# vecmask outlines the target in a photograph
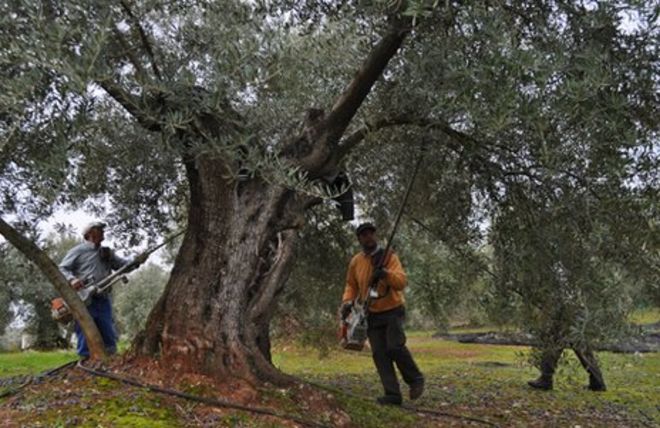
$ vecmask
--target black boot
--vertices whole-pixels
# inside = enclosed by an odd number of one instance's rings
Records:
[[[553,378],[557,365],[558,361],[561,356],[563,350],[560,348],[550,348],[544,350],[540,360],[540,366],[539,368],[541,373],[540,377],[535,380],[528,382],[528,385],[535,389],[546,390],[553,390]]]
[[[377,397],[376,400],[377,403],[383,405],[389,405],[400,406],[402,403],[402,396],[386,395],[385,396]]]
[[[553,377],[550,375],[542,374],[538,379],[528,382],[528,385],[535,389],[546,390],[553,390]]]
[[[424,378],[420,378],[420,379],[411,384],[410,385],[409,395],[411,400],[415,400],[419,398],[423,394],[424,388]]]
[[[606,391],[606,386],[595,355],[593,353],[590,348],[584,349],[573,349],[580,362],[584,368],[589,374],[589,383],[587,388],[592,391]]]

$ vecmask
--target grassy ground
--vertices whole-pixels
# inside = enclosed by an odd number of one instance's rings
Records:
[[[558,373],[555,392],[533,391],[525,386],[526,381],[536,376],[536,372],[525,363],[524,348],[504,346],[461,344],[431,338],[431,333],[413,332],[409,334],[409,345],[421,369],[427,375],[427,392],[415,405],[457,415],[477,417],[504,426],[660,426],[660,354],[626,355],[600,353],[609,390],[604,393],[593,393],[583,389],[587,378],[572,354],[567,356],[567,364]],[[337,351],[322,359],[312,350],[280,345],[275,349],[274,362],[280,369],[333,391],[356,426],[365,427],[398,426],[402,427],[446,425],[451,419],[440,421],[394,409],[383,409],[372,404],[371,399],[381,391],[368,350],[360,353]],[[45,426],[66,426],[84,421],[86,426],[151,426],[159,420],[162,426],[182,426],[190,423],[177,418],[177,413],[166,410],[159,397],[137,389],[128,397],[124,391],[112,397],[102,413],[94,412],[89,403],[76,412],[76,419],[56,418],[56,412]],[[60,352],[46,353],[29,352],[20,354],[0,354],[0,377],[34,373],[56,366],[73,358],[71,353]],[[91,382],[89,393],[77,399],[92,403],[96,392],[113,388],[113,381]],[[229,419],[218,422],[219,426],[250,426],[250,416],[237,414]],[[30,406],[46,405],[46,399],[36,400]],[[457,425],[468,424],[466,420],[452,419]]]
[[[646,324],[651,324],[660,322],[660,308],[651,308],[637,311],[632,315],[631,320],[634,323],[643,325]]]
[[[526,364],[525,349],[520,347],[464,344],[432,339],[430,333],[411,333],[409,337],[409,346],[421,369],[427,376],[428,391],[417,404],[422,407],[481,417],[505,426],[553,425],[610,426],[660,424],[660,354],[628,355],[605,353],[600,354],[609,391],[602,393],[594,393],[584,390],[588,378],[573,355],[566,352],[567,363],[557,374],[555,392],[534,391],[526,387],[526,382],[539,374]],[[301,350],[288,349],[275,355],[275,364],[283,370],[320,384],[329,385],[341,391],[372,398],[380,393],[380,387],[368,352],[357,353],[339,352],[320,360]]]
[[[0,378],[4,378],[9,377],[28,374],[35,374],[45,370],[59,366],[75,358],[75,353],[71,352],[58,351],[52,352],[45,352],[27,351],[29,352],[0,353]]]

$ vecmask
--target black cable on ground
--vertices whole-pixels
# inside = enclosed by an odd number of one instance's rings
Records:
[[[411,406],[404,406],[406,405],[397,407],[403,410],[410,412],[421,413],[433,415],[474,422],[493,427],[499,427],[499,425],[487,420],[474,417],[433,410],[432,409],[418,408]],[[337,390],[328,386],[307,380],[303,381],[312,386],[331,392],[336,393]],[[339,392],[347,396],[367,402],[372,402],[365,397],[340,390]]]
[[[7,390],[0,393],[0,399],[20,392],[20,390],[29,385],[36,379],[41,379],[45,377],[51,376],[66,368],[74,366],[79,360],[74,360],[61,365],[43,372],[34,376],[29,377],[27,381],[18,386],[14,388],[10,388]]]
[[[411,406],[401,406],[401,408],[408,411],[417,413],[421,413],[440,416],[469,421],[486,425],[493,427],[500,427],[496,424],[487,420],[470,416],[460,415],[450,413],[446,412],[423,408],[418,408]]]
[[[40,378],[51,376],[65,369],[66,368],[75,366],[78,362],[80,360],[73,360],[62,365],[44,372],[34,377],[41,379]]]
[[[148,389],[152,391],[206,404],[216,407],[231,408],[248,412],[270,416],[295,422],[304,426],[324,428],[327,426],[305,420],[289,415],[276,412],[269,409],[242,405],[237,403],[206,397],[202,397],[153,385],[144,384],[138,381],[112,373],[93,369],[85,366],[78,360],[74,360],[34,376],[19,386],[0,393],[0,398],[15,394],[35,380],[51,376],[67,368],[75,365],[90,374],[111,379],[138,387]],[[494,427],[498,425],[486,420],[474,417],[409,406],[401,406],[400,408],[409,412],[421,413],[475,422]],[[336,392],[336,390],[325,385],[305,380],[309,385],[332,392]],[[370,401],[365,397],[343,391],[338,391],[348,396],[365,401]]]
[[[216,407],[225,408],[231,408],[257,414],[265,415],[291,421],[307,427],[320,428],[329,428],[329,426],[309,421],[290,415],[276,412],[267,408],[253,407],[218,399],[198,396],[178,391],[142,383],[136,380],[116,374],[98,370],[96,370],[85,366],[79,361],[77,367],[92,375],[111,379],[134,386],[147,389],[154,392],[160,393],[198,402]]]
[[[17,393],[22,389],[31,383],[31,379],[14,388],[10,388],[0,393],[0,399],[9,396],[13,395]]]

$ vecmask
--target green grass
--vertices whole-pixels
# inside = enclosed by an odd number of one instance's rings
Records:
[[[27,374],[35,374],[58,366],[64,364],[77,358],[75,353],[66,351],[41,352],[33,351],[27,351],[29,352],[0,353],[0,378],[9,377]]]
[[[555,390],[551,392],[533,391],[525,385],[527,381],[537,376],[538,372],[527,364],[524,347],[467,344],[434,339],[431,332],[409,332],[408,344],[417,362],[427,379],[427,391],[416,405],[458,415],[467,415],[489,420],[503,426],[652,426],[660,423],[660,354],[625,355],[608,353],[599,354],[608,388],[608,392],[596,393],[585,390],[587,376],[572,353],[566,352],[566,362],[557,373]],[[318,352],[288,343],[276,346],[273,354],[274,364],[284,371],[333,392],[338,401],[357,427],[421,427],[434,424],[432,420],[399,409],[378,407],[372,399],[382,392],[369,352],[333,351],[323,359]],[[103,413],[84,408],[77,417],[96,426],[152,426],[157,420],[163,426],[175,426],[181,422],[173,412],[164,408],[158,395],[139,390],[130,390],[132,395],[114,393],[115,382],[96,379],[77,399],[90,404],[99,399],[98,393],[105,393]],[[76,357],[70,352],[40,352],[0,354],[0,377],[44,371]],[[54,404],[43,414],[47,426],[63,426],[76,422],[59,413],[53,397],[37,397],[35,402],[23,404],[26,412],[45,403]],[[220,422],[221,426],[251,426],[250,415],[240,414],[225,416]],[[264,398],[271,392],[273,402],[282,402],[282,410],[287,410],[288,396],[279,397],[280,390],[264,392]],[[296,405],[289,403],[293,412]]]
[[[564,425],[574,422],[583,426],[624,425],[643,425],[643,421],[660,424],[660,412],[657,406],[660,398],[660,354],[626,355],[607,353],[599,353],[609,391],[602,393],[594,393],[583,389],[589,379],[572,353],[566,352],[566,362],[557,373],[555,390],[551,392],[533,391],[525,385],[527,381],[538,376],[538,372],[527,364],[524,347],[464,344],[430,338],[432,333],[410,332],[408,344],[418,364],[427,377],[427,391],[417,404],[422,407],[480,417],[505,425],[523,426],[539,422]],[[381,393],[381,388],[368,351],[359,352],[337,351],[323,359],[316,358],[316,353],[289,348],[286,352],[276,352],[274,358],[275,365],[284,371],[343,392],[368,397],[375,397]],[[351,415],[364,413],[359,409],[352,409]],[[408,426],[410,422],[399,421],[400,426]]]
[[[647,308],[649,309],[639,310],[634,312],[630,320],[634,323],[642,325],[647,324],[651,324],[660,322],[660,308]]]

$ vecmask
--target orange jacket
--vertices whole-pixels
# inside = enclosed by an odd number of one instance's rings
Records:
[[[378,291],[380,296],[385,295],[384,297],[373,300],[369,308],[369,312],[381,312],[395,308],[402,305],[405,301],[403,291],[407,283],[407,278],[400,261],[397,255],[390,251],[383,266],[388,274],[378,283]],[[353,257],[349,265],[346,280],[345,288],[341,302],[346,302],[353,301],[359,293],[361,302],[366,298],[367,292],[374,268],[372,262],[372,256],[361,252]]]

